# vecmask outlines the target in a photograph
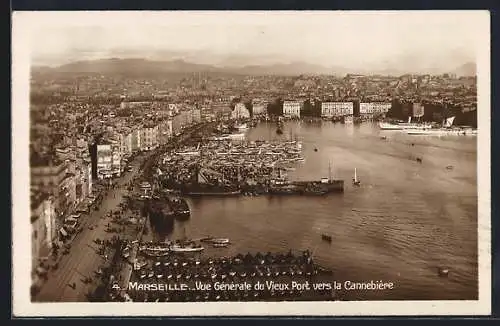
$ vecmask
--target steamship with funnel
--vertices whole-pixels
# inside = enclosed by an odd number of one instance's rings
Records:
[[[379,122],[379,128],[382,130],[421,130],[433,128],[431,124],[428,124],[414,123],[410,120],[413,118],[409,117],[408,122],[404,123],[404,122],[399,123]]]
[[[442,127],[438,128],[432,128],[417,130],[405,130],[408,135],[438,136],[455,135],[468,135],[472,136],[477,135],[477,130],[472,128],[461,128],[453,127],[453,123],[455,118],[455,116],[443,120]]]
[[[185,186],[182,191],[185,195],[194,197],[203,196],[235,196],[240,195],[241,191],[240,189],[225,180],[224,175],[221,173],[205,167],[198,165],[196,169],[193,182],[190,184]]]

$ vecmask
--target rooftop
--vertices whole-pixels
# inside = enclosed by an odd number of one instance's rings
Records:
[[[98,142],[98,146],[101,145],[110,145],[113,143],[107,139],[100,139],[99,144]]]

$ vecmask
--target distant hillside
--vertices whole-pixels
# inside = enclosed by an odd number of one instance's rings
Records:
[[[54,69],[60,72],[89,73],[99,73],[112,74],[116,73],[131,74],[141,74],[162,73],[175,72],[179,73],[202,72],[208,72],[217,70],[213,66],[189,63],[180,60],[168,61],[151,61],[143,59],[121,59],[113,58],[111,59],[107,59],[84,61],[80,61],[60,66]]]
[[[476,76],[477,72],[476,65],[475,63],[469,62],[470,63],[466,63],[460,66],[455,69],[454,73],[459,76]]]
[[[118,74],[136,76],[149,76],[165,74],[185,74],[201,72],[208,73],[232,74],[245,75],[270,75],[293,76],[312,74],[315,75],[333,75],[342,76],[348,73],[379,74],[399,76],[408,73],[425,73],[438,74],[446,72],[453,72],[460,76],[474,76],[476,72],[476,65],[473,63],[467,63],[460,66],[453,71],[443,71],[440,69],[427,69],[421,68],[414,71],[408,71],[395,68],[398,65],[387,63],[387,67],[380,69],[374,69],[358,70],[341,67],[329,67],[301,62],[253,65],[239,66],[241,67],[216,66],[208,64],[200,64],[188,62],[180,59],[167,61],[129,58],[125,59],[112,58],[110,59],[105,59],[78,61],[52,68],[45,66],[33,66],[33,73],[45,73],[49,72],[58,73],[85,73]]]
[[[313,74],[333,74],[337,72],[322,66],[298,62],[286,64],[262,65],[252,65],[241,67],[216,67],[211,65],[190,63],[182,60],[162,61],[155,61],[143,59],[122,59],[112,58],[107,59],[79,61],[52,68],[46,67],[33,67],[34,72],[47,72],[45,71],[72,73],[92,73],[115,74],[138,75],[142,74],[146,75],[168,73],[186,73],[207,72],[231,74],[252,75],[290,75]]]

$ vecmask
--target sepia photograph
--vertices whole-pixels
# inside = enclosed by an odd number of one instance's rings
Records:
[[[13,313],[20,316],[51,316],[349,315],[489,315],[491,303],[490,198],[490,21],[489,11],[409,11],[167,12],[14,12],[12,32],[13,110]]]

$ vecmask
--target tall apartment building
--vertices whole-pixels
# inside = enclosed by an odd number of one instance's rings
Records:
[[[82,192],[84,197],[87,197],[92,194],[93,185],[92,176],[92,166],[90,157],[85,157],[87,158],[82,158],[80,165],[81,165],[82,171],[82,181],[83,187]]]
[[[413,109],[412,116],[418,118],[423,117],[425,112],[424,111],[424,106],[420,103],[413,103]]]
[[[387,102],[363,102],[361,103],[360,104],[360,115],[363,116],[371,116],[375,115],[386,114],[389,110],[390,109],[392,104]]]
[[[179,105],[174,103],[170,103],[169,105],[168,103],[168,109],[171,113],[172,116],[178,114],[179,112]]]
[[[123,155],[128,155],[132,154],[132,135],[133,131],[129,128],[124,128],[119,132],[118,137],[120,141],[120,148]]]
[[[201,109],[197,108],[195,108],[191,110],[192,119],[191,119],[193,124],[196,124],[201,123]]]
[[[158,139],[158,132],[159,130],[158,125],[150,124],[146,124],[141,130],[141,150],[147,151],[155,149],[159,146]]]
[[[55,202],[53,197],[45,192],[36,190],[31,192],[30,204],[31,208],[32,245],[32,261],[34,269],[38,264],[40,259],[48,256],[53,243],[57,240],[57,230],[58,230],[56,221],[57,219],[55,208]]]
[[[54,197],[54,207],[58,218],[73,208],[74,208],[76,199],[76,190],[75,175],[68,172],[67,165],[65,162],[55,161],[38,158],[31,159],[31,185],[36,189],[42,189]]]
[[[234,108],[231,113],[231,118],[237,120],[242,119],[246,119],[250,118],[250,113],[249,111],[243,103],[236,103],[235,107]]]
[[[83,199],[89,196],[92,192],[92,165],[91,154],[87,142],[80,142],[76,147],[75,152],[76,150],[76,164],[80,172],[81,178],[80,182],[82,186],[81,194]]]
[[[302,105],[300,101],[284,101],[283,104],[283,116],[287,118],[300,118],[300,113],[301,107]]]
[[[101,141],[97,146],[97,175],[98,179],[112,178],[113,153],[112,148],[112,144],[108,141]]]
[[[321,113],[322,117],[327,118],[346,116],[348,116],[353,115],[354,111],[354,106],[353,102],[322,102],[321,105]]]
[[[254,103],[252,107],[252,112],[254,116],[258,115],[262,115],[266,113],[266,105],[263,103]]]
[[[136,152],[141,150],[141,128],[134,128],[131,133],[131,149],[132,153]]]
[[[122,109],[131,108],[146,107],[152,104],[150,103],[152,102],[137,101],[125,102],[125,101],[120,103],[120,108]]]

